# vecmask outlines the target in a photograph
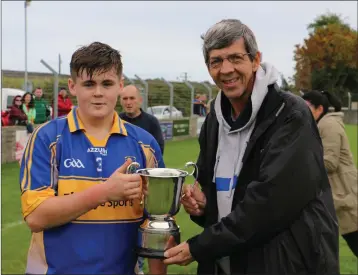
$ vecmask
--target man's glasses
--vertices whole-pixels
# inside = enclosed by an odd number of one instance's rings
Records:
[[[210,69],[220,69],[222,66],[224,60],[227,59],[230,63],[234,65],[238,65],[244,63],[245,61],[245,57],[246,55],[250,55],[252,53],[247,53],[243,54],[241,53],[237,53],[228,56],[225,58],[218,58],[220,57],[210,59],[208,64]]]

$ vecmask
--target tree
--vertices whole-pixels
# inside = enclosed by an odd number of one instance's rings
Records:
[[[308,25],[308,30],[311,30],[307,39],[304,39],[303,45],[295,45],[294,60],[296,61],[294,78],[297,89],[310,89],[325,90],[342,94],[342,91],[356,92],[358,84],[357,67],[358,56],[357,51],[358,46],[357,39],[357,31],[352,29],[346,24],[342,20],[339,15],[331,14],[319,16],[314,22]]]
[[[349,30],[349,25],[343,22],[343,20],[340,15],[335,14],[331,13],[327,13],[319,16],[313,21],[315,22],[310,23],[307,28],[310,31],[315,31],[319,28],[321,28],[325,27],[329,25],[340,25],[345,28],[348,28]]]
[[[284,91],[289,91],[290,88],[288,83],[284,76],[283,75],[282,73],[281,75],[281,84],[280,89]]]

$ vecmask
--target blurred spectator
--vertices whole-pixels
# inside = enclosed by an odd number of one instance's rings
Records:
[[[156,117],[148,113],[143,111],[141,107],[143,99],[138,88],[134,85],[129,85],[125,87],[121,93],[120,98],[121,107],[122,105],[124,112],[119,114],[120,118],[137,126],[142,128],[151,134],[155,138],[159,145],[161,149],[162,154],[164,154],[164,141],[162,132],[160,124]]]
[[[200,116],[205,116],[206,114],[206,106],[203,100],[203,96],[199,94],[195,97],[193,104],[194,104],[194,108],[193,113]]]
[[[60,88],[58,96],[58,117],[67,115],[71,110],[73,108],[73,104],[71,100],[68,96],[68,94],[66,88],[62,87],[63,88]]]
[[[358,234],[357,181],[357,170],[353,159],[353,155],[351,151],[349,141],[345,129],[343,120],[344,114],[341,110],[341,103],[337,97],[327,92],[313,91],[308,91],[302,96],[308,105],[317,124],[322,142],[324,151],[324,162],[332,189],[334,202],[339,223],[340,232],[355,256],[358,257]],[[328,112],[330,105],[334,107],[334,112]]]
[[[49,106],[46,100],[44,99],[43,94],[42,88],[38,87],[37,87],[33,93],[34,97],[35,109],[36,111],[35,124],[41,124],[47,121],[50,114]]]
[[[30,124],[30,122],[33,126],[36,116],[36,111],[34,101],[34,99],[31,93],[29,92],[28,92],[24,94],[22,98],[22,108],[24,112],[27,116],[28,124]]]
[[[12,106],[10,108],[10,112],[9,110],[10,115],[9,120],[10,118],[10,125],[14,125],[25,126],[27,127],[28,134],[33,132],[33,126],[32,124],[28,122],[28,118],[22,107],[22,99],[20,95],[19,95],[15,97],[14,97]]]

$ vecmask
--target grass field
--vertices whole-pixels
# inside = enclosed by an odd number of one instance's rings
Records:
[[[24,274],[26,262],[26,258],[30,239],[30,232],[26,225],[21,222],[20,197],[18,181],[19,167],[17,163],[11,163],[2,165],[2,233],[2,263],[1,274]],[[172,142],[167,143],[164,156],[167,167],[182,168],[187,161],[195,161],[199,150],[196,139],[191,140]],[[341,274],[358,274],[357,260],[350,251],[343,239],[340,239],[340,248]],[[182,208],[177,217],[178,223],[181,228],[182,240],[185,240],[196,234],[201,232],[201,228],[192,223]],[[350,140],[351,148],[354,154],[356,165],[357,163],[357,126],[348,125],[346,129]],[[185,267],[175,266],[169,266],[169,273],[176,274],[196,274],[196,262]],[[187,183],[191,183],[193,179],[189,178]]]

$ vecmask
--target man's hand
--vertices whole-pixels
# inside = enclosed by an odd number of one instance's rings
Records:
[[[125,174],[127,168],[132,162],[129,158],[125,163],[114,172],[108,179],[105,184],[107,188],[107,192],[106,193],[107,197],[107,201],[139,199],[142,197],[142,179],[140,175],[136,174]]]
[[[182,265],[182,266],[187,265],[194,261],[193,257],[191,255],[189,248],[188,242],[184,242],[174,247],[167,250],[164,254],[164,256],[168,259],[166,259],[162,262],[167,265],[175,264]]]
[[[183,187],[183,195],[181,201],[181,202],[184,207],[185,211],[189,214],[193,216],[202,216],[204,213],[204,209],[206,205],[206,198],[204,193],[200,190],[198,186],[198,182],[197,182],[193,185],[195,186],[185,185]]]

